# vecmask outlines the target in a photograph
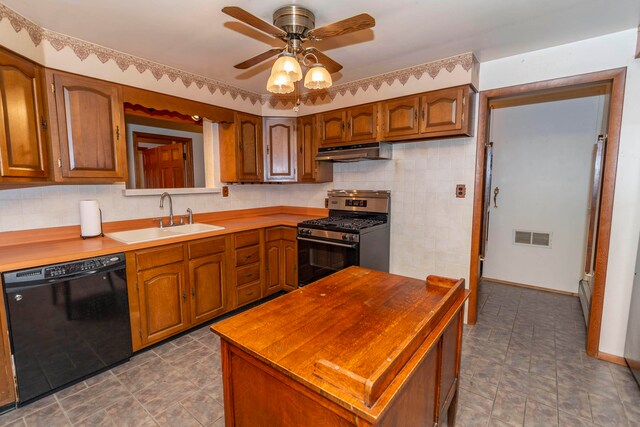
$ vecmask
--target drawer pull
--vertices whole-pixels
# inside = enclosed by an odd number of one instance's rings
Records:
[[[250,272],[249,272],[245,274],[245,277],[251,277],[253,274]]]
[[[247,255],[243,258],[248,259],[249,259],[253,257],[253,255],[251,254],[249,255]]]
[[[254,293],[253,289],[252,291],[247,291],[246,294],[248,296],[250,296],[254,294]]]

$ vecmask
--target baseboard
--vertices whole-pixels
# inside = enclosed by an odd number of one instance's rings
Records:
[[[606,353],[602,352],[598,352],[597,359],[603,360],[609,362],[620,365],[626,366],[626,362],[624,358],[624,357],[619,356]]]
[[[508,281],[503,280],[484,277],[481,277],[481,281],[493,282],[495,283],[513,286],[531,289],[552,293],[571,296],[577,297],[578,293],[569,292],[537,286]]]

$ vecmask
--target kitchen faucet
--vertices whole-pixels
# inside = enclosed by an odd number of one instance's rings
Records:
[[[163,206],[164,198],[167,197],[169,201],[169,226],[174,226],[173,208],[172,203],[172,199],[169,193],[164,191],[161,195],[160,199],[160,203],[159,207],[163,209]],[[162,226],[162,218],[160,222]]]

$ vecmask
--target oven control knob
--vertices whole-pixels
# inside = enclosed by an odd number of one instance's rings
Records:
[[[350,235],[346,234],[342,234],[342,240],[348,241],[349,239],[350,241]]]

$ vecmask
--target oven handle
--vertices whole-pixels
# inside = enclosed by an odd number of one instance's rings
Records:
[[[300,237],[298,237],[298,240],[309,241],[307,242],[317,243],[328,244],[326,245],[345,247],[353,249],[357,247],[357,243],[351,244],[347,244],[335,242],[332,242],[324,240],[318,240]]]

